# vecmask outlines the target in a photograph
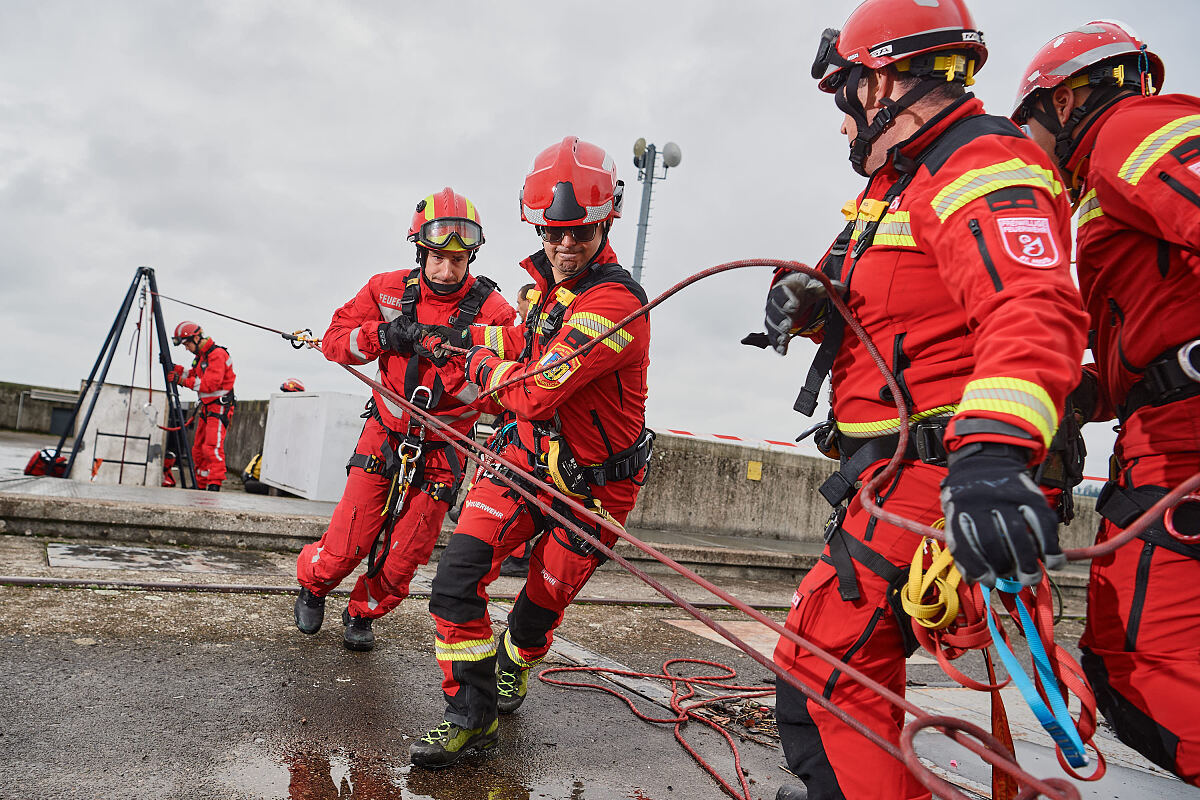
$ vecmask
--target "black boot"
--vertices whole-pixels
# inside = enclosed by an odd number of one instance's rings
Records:
[[[323,622],[325,599],[314,595],[310,590],[302,587],[295,603],[295,620],[297,628],[306,635],[316,634],[320,629]]]
[[[343,640],[345,648],[355,651],[371,651],[375,645],[375,639],[372,629],[372,619],[358,616],[351,616],[348,609],[344,609],[342,617],[342,621],[345,628]]]
[[[774,800],[807,800],[808,796],[807,790],[804,786],[797,784],[784,784],[778,790]]]
[[[524,577],[528,575],[529,567],[529,557],[519,558],[515,556],[510,556],[503,561],[499,572],[500,576],[509,576]]]
[[[222,489],[220,484],[211,484],[205,488],[206,490],[212,492],[218,492]]]

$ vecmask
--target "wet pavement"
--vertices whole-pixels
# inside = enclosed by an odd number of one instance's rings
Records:
[[[640,722],[622,702],[600,691],[556,687],[535,680],[521,711],[500,721],[501,747],[445,771],[427,772],[408,765],[407,746],[441,718],[442,705],[426,598],[433,567],[422,568],[413,584],[414,596],[374,625],[379,644],[372,653],[349,653],[341,644],[344,592],[329,598],[324,629],[312,638],[298,634],[292,621],[295,554],[278,550],[59,538],[31,523],[0,537],[0,562],[9,576],[96,583],[91,587],[0,586],[0,798],[261,798],[265,800],[426,800],[531,800],[535,798],[630,798],[646,800],[717,798],[725,795],[676,742],[671,725]],[[668,659],[687,657],[721,662],[738,671],[737,684],[771,690],[771,673],[675,606],[665,605],[653,590],[612,564],[596,573],[568,614],[544,668],[587,664],[657,674]],[[786,778],[769,714],[752,704],[772,705],[770,696],[720,710],[719,720],[735,733],[752,797],[770,800]],[[1109,759],[1109,776],[1097,784],[1077,784],[1083,797],[1200,797],[1117,742],[1103,727],[1097,739]],[[909,662],[909,693],[917,704],[933,713],[951,713],[989,728],[987,695],[957,688],[931,658],[918,652]],[[740,570],[716,581],[731,594],[780,621],[795,584],[766,571]],[[935,769],[960,785],[986,794],[987,775],[978,759],[937,733],[919,734],[919,751]],[[1062,776],[1047,738],[1017,695],[1005,692],[1021,762],[1039,776]],[[628,676],[618,684],[650,716],[669,719],[667,682]],[[727,780],[735,780],[728,748],[715,734],[692,722],[685,735]],[[776,635],[730,608],[710,613],[762,653],[771,653]],[[1082,606],[1069,592],[1057,638],[1071,650],[1080,633]],[[244,495],[165,492],[171,500],[237,505],[261,500]],[[678,576],[656,576],[690,602],[713,601],[711,594]],[[0,453],[0,492],[23,480]],[[500,577],[492,587],[495,597],[515,595],[522,581]],[[720,536],[674,546],[731,548]],[[34,436],[11,445],[12,454],[45,446]],[[955,663],[978,679],[983,669],[968,657]],[[508,606],[497,601],[492,614],[501,621]],[[203,505],[180,513],[213,514]],[[87,500],[90,488],[67,486]]]
[[[675,741],[671,726],[640,722],[619,700],[597,691],[561,688],[535,681],[521,712],[501,720],[502,747],[448,770],[430,773],[408,766],[407,746],[441,717],[440,675],[433,658],[433,628],[422,597],[414,597],[375,625],[380,644],[371,653],[351,653],[341,646],[340,612],[345,598],[330,598],[322,632],[306,638],[292,626],[292,595],[170,591],[174,582],[290,587],[293,558],[289,554],[191,549],[177,571],[170,569],[172,549],[44,540],[35,536],[0,536],[0,556],[12,574],[77,579],[150,581],[163,588],[145,590],[0,586],[0,741],[0,797],[243,798],[318,800],[329,798],[474,800],[552,798],[717,798],[723,793]],[[571,609],[545,667],[591,663],[657,674],[668,658],[689,657],[722,662],[739,671],[736,683],[770,689],[769,671],[715,639],[708,630],[672,607],[580,603]],[[1195,791],[1157,771],[1117,743],[1103,739],[1111,763],[1108,784],[1080,786],[1086,797],[1195,797]],[[986,722],[987,696],[955,688],[932,660],[919,654],[910,663],[910,691],[923,707]],[[775,741],[759,732],[763,744],[741,739],[738,745],[754,798],[771,798],[786,777]],[[1023,761],[1042,775],[1060,775],[1047,742],[1016,697],[1007,699]],[[919,750],[966,787],[987,781],[976,759],[937,734],[922,734]],[[624,575],[600,572],[584,593],[593,598],[651,599],[654,592]],[[746,603],[775,605],[792,590],[775,582],[731,580],[727,588]],[[693,722],[686,734],[729,780],[733,769],[725,744]],[[711,613],[767,653],[775,640],[770,631],[729,609]],[[632,678],[625,684],[643,692],[639,708],[664,719],[665,683]],[[707,593],[678,579],[667,583],[693,601]],[[501,577],[494,585],[495,594],[515,593],[521,580]],[[1078,621],[1060,624],[1064,640],[1078,635]],[[426,590],[431,572],[425,567],[413,589]]]

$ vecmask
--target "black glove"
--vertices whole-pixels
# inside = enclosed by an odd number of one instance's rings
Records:
[[[421,326],[404,316],[400,316],[390,322],[380,325],[377,330],[378,339],[381,350],[392,351],[403,354],[412,354],[417,329]]]
[[[792,332],[807,322],[806,318],[828,296],[825,287],[817,278],[804,273],[792,272],[783,277],[772,286],[766,300],[764,325],[768,342],[780,355],[785,355]],[[844,285],[835,281],[834,286],[839,292],[844,290]]]
[[[414,353],[431,361],[437,366],[444,366],[452,355],[458,355],[442,348],[441,345],[447,344],[464,350],[471,347],[471,340],[469,332],[465,329],[458,329],[445,325],[418,325],[415,334]]]
[[[498,358],[497,354],[492,350],[483,346],[477,345],[470,348],[466,357],[464,369],[465,376],[468,381],[483,387],[485,386]]]
[[[942,483],[941,501],[945,519],[946,540],[959,570],[968,582],[980,582],[993,587],[997,577],[1015,577],[1024,586],[1036,585],[1041,579],[1040,558],[1050,570],[1060,568],[1066,561],[1058,542],[1056,516],[1042,492],[1033,481],[1025,464],[1030,451],[1021,447],[990,443],[971,443],[950,454],[948,475]]]

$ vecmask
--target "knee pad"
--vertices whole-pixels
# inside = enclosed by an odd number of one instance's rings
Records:
[[[486,602],[480,595],[479,586],[490,570],[494,556],[494,547],[467,534],[453,534],[441,557],[432,587],[429,609],[434,616],[454,624],[464,624],[487,615]]]

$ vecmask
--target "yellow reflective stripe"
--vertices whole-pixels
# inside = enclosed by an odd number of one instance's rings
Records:
[[[497,648],[494,636],[487,639],[465,641],[451,644],[435,638],[435,658],[440,661],[480,661],[495,655]]]
[[[478,220],[473,203],[467,198],[463,197],[466,207],[466,217],[471,220],[477,222]]]
[[[601,315],[580,312],[572,315],[567,321],[570,326],[581,331],[590,337],[599,336],[616,324]],[[604,339],[603,343],[616,352],[620,352],[633,341],[633,337],[624,330],[616,330]]]
[[[884,246],[917,247],[916,243],[911,234],[910,215],[909,211],[898,211],[883,216],[877,227],[873,241],[874,245]],[[870,219],[865,217],[858,217],[851,237],[852,241],[857,241],[861,233],[869,225]]]
[[[1079,210],[1079,216],[1077,222],[1077,227],[1081,227],[1085,224],[1103,215],[1104,213],[1100,206],[1096,190],[1093,188],[1085,194],[1080,203]]]
[[[498,385],[502,382],[504,375],[518,365],[517,362],[509,361],[503,361],[494,368],[488,379],[487,389],[491,389]]]
[[[429,221],[435,218],[435,195],[430,195],[425,199],[424,212],[426,221]]]
[[[494,351],[503,359],[505,355],[504,348],[504,343],[503,328],[499,326],[485,326],[484,331],[484,341],[485,347]]]
[[[1132,185],[1136,185],[1155,162],[1185,139],[1192,137],[1200,127],[1200,115],[1190,115],[1169,122],[1145,138],[1129,156],[1118,171],[1118,176]]]
[[[1013,186],[1030,186],[1047,190],[1056,197],[1064,190],[1052,171],[1026,162],[1018,158],[979,169],[969,170],[941,190],[931,202],[931,207],[943,223],[956,211],[976,199],[998,190]]]
[[[541,662],[544,657],[529,661],[523,658],[512,643],[511,638],[507,635],[503,635],[502,638],[506,653],[511,660],[520,667],[527,669],[531,668]]]
[[[975,410],[984,410],[1012,415],[1030,423],[1041,433],[1045,444],[1049,445],[1058,426],[1059,415],[1047,392],[1039,385],[1022,379],[1003,377],[996,377],[972,381],[966,385],[958,413]]]
[[[900,421],[898,417],[892,419],[873,422],[855,423],[838,421],[837,426],[840,431],[848,436],[859,438],[867,438],[899,432],[900,428]],[[911,414],[909,419],[910,424],[936,416],[953,414],[959,407],[954,405],[944,405],[925,411]]]

